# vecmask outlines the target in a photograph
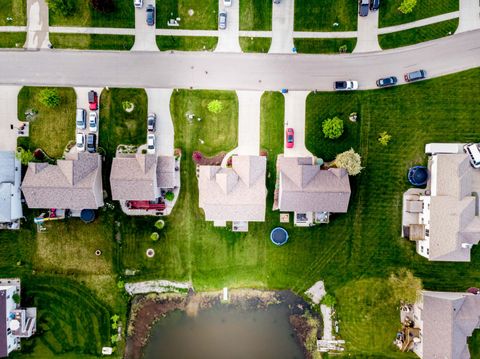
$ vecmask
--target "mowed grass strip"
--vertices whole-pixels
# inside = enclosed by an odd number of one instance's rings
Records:
[[[326,0],[322,1],[314,0],[295,1],[294,27],[295,31],[357,31],[357,9],[358,5],[357,1],[345,0]]]
[[[262,31],[267,31],[271,30],[272,24],[272,8],[273,0],[235,0],[240,2],[240,30],[244,30],[247,31],[251,30]]]
[[[168,20],[180,18],[179,25],[181,26],[173,28],[183,29],[216,30],[218,21],[218,1],[214,0],[162,0],[156,2],[156,23],[157,28],[172,28],[167,25]]]
[[[240,37],[239,40],[241,48],[243,52],[252,52],[267,53],[269,50],[271,43],[271,38],[257,37]]]
[[[26,6],[27,0],[0,0],[0,26],[19,26],[26,25],[26,12],[27,14]]]
[[[170,50],[189,51],[213,51],[217,45],[218,39],[217,37],[207,37],[185,36],[157,36],[156,40],[159,50],[164,51]]]
[[[25,43],[26,39],[26,32],[4,32],[0,33],[0,47],[3,48],[22,48]]]
[[[295,47],[298,53],[309,53],[313,54],[318,53],[331,54],[340,53],[341,51],[345,53],[351,53],[355,47],[356,43],[356,38],[349,38],[327,39],[294,38]],[[347,47],[344,49],[345,45]]]
[[[49,39],[54,48],[79,49],[104,50],[130,50],[134,44],[135,38],[134,36],[126,35],[109,35],[87,34],[77,34],[55,33],[49,33]]]

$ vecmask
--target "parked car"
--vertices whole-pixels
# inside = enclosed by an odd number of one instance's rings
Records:
[[[79,108],[77,108],[76,113],[76,125],[77,129],[85,129],[86,127],[86,113],[85,109]]]
[[[380,0],[370,0],[370,10],[375,11],[379,9],[380,4]]]
[[[389,76],[391,77],[382,78],[376,81],[377,86],[380,87],[384,87],[393,86],[397,84],[397,78],[394,76]]]
[[[343,91],[354,90],[358,89],[358,82],[349,80],[350,81],[335,81],[334,84],[334,90],[339,91]]]
[[[146,8],[146,21],[147,25],[152,26],[155,24],[155,7],[151,4],[149,4]]]
[[[223,11],[219,13],[219,29],[223,30],[226,29],[227,25],[227,13],[224,11]]]
[[[287,128],[286,133],[286,147],[289,148],[293,148],[294,146],[294,129],[292,128]]]
[[[150,132],[154,132],[156,127],[156,114],[154,113],[149,113],[147,117],[147,130]]]
[[[96,112],[90,112],[89,115],[89,131],[92,132],[97,132],[97,116]]]
[[[480,151],[477,143],[469,143],[464,146],[464,152],[468,154],[470,162],[473,167],[477,169],[480,168]]]
[[[79,153],[85,151],[85,138],[83,134],[81,133],[77,133],[76,136],[76,147]]]
[[[147,153],[150,154],[155,154],[155,135],[151,133],[147,135]]]
[[[96,92],[92,90],[90,91],[89,91],[88,95],[89,109],[93,111],[99,110],[98,109],[98,96]]]
[[[89,133],[87,136],[86,143],[86,147],[88,152],[93,153],[97,152],[96,151],[96,134],[92,133]]]
[[[142,8],[143,6],[143,0],[134,0],[134,7],[137,8]]]
[[[280,4],[281,2],[281,0],[273,0],[273,3],[276,4]]]
[[[363,17],[364,17],[368,15],[369,7],[369,0],[359,0],[359,15]]]
[[[223,0],[224,6],[229,7],[233,6],[232,5],[232,0]]]
[[[405,74],[404,77],[405,81],[410,82],[419,80],[424,79],[426,78],[427,74],[425,70],[418,70]]]

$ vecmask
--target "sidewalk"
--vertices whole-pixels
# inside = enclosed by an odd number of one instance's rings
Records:
[[[394,26],[379,28],[378,33],[379,35],[406,30],[433,24],[444,21],[454,19],[459,17],[459,12],[457,11],[440,15],[423,19],[416,21],[404,24]],[[472,2],[472,0],[466,0]]]

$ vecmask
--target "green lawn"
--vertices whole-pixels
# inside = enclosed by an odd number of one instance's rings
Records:
[[[218,39],[217,37],[204,37],[186,36],[157,36],[156,40],[158,48],[162,51],[170,50],[189,51],[213,51],[217,45]]]
[[[240,37],[239,40],[241,48],[243,52],[254,52],[267,53],[270,47],[271,43],[271,38],[251,37]]]
[[[189,29],[212,30],[217,30],[218,1],[214,0],[160,0],[156,2],[156,23],[158,28],[172,28],[167,25],[167,22],[171,19],[180,18],[180,26],[172,29]]]
[[[130,50],[134,43],[136,37],[128,35],[107,35],[85,34],[49,33],[49,40],[55,48],[80,49],[105,50]]]
[[[0,0],[0,26],[19,26],[26,25],[26,12],[27,14],[26,5],[27,0]],[[12,20],[7,20],[7,18],[12,18]]]
[[[49,26],[71,26],[94,27],[134,28],[135,24],[134,9],[132,0],[114,0],[114,11],[105,13],[94,9],[91,5],[91,1],[79,0],[72,0],[74,4],[74,10],[68,17],[49,9]]]
[[[411,22],[425,18],[431,17],[442,14],[451,12],[458,11],[459,7],[459,2],[450,0],[418,0],[416,6],[410,14],[402,14],[398,9],[403,0],[387,0],[381,2],[379,13],[379,27],[386,27]]]
[[[411,45],[418,43],[436,39],[439,38],[448,36],[454,33],[458,25],[458,19],[454,19],[438,23],[417,28],[387,34],[379,36],[379,43],[382,49],[388,49]]]
[[[0,47],[3,48],[22,48],[26,40],[26,32],[2,32],[4,33],[0,33]]]
[[[272,5],[273,1],[269,0],[236,0],[240,2],[240,30],[260,30],[267,31],[271,30],[272,22]]]
[[[327,54],[330,53],[334,54],[336,53],[340,53],[340,47],[346,45],[347,47],[345,52],[350,53],[352,52],[356,44],[356,38],[352,38],[326,39],[319,39],[299,38],[295,38],[294,43],[298,53],[323,53]]]
[[[295,2],[295,20],[294,27],[296,31],[357,31],[357,1],[347,0],[325,0],[321,1],[315,0],[303,0]],[[335,27],[333,23],[339,23]]]
[[[56,88],[61,99],[59,107],[49,108],[40,103],[38,99],[40,92],[45,88],[37,87],[23,87],[18,96],[18,120],[25,120],[25,111],[34,109],[39,112],[31,122],[30,127],[30,136],[25,138],[19,138],[18,144],[33,151],[38,148],[43,149],[51,158],[58,158],[62,156],[65,147],[69,141],[75,139],[75,123],[76,95],[73,88]]]

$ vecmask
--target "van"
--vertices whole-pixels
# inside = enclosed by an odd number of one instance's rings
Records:
[[[471,165],[475,168],[480,168],[480,151],[478,147],[478,144],[472,143],[464,145],[464,152],[468,154]]]
[[[85,109],[81,108],[78,108],[76,111],[76,125],[77,129],[85,129],[86,127],[86,113]]]

